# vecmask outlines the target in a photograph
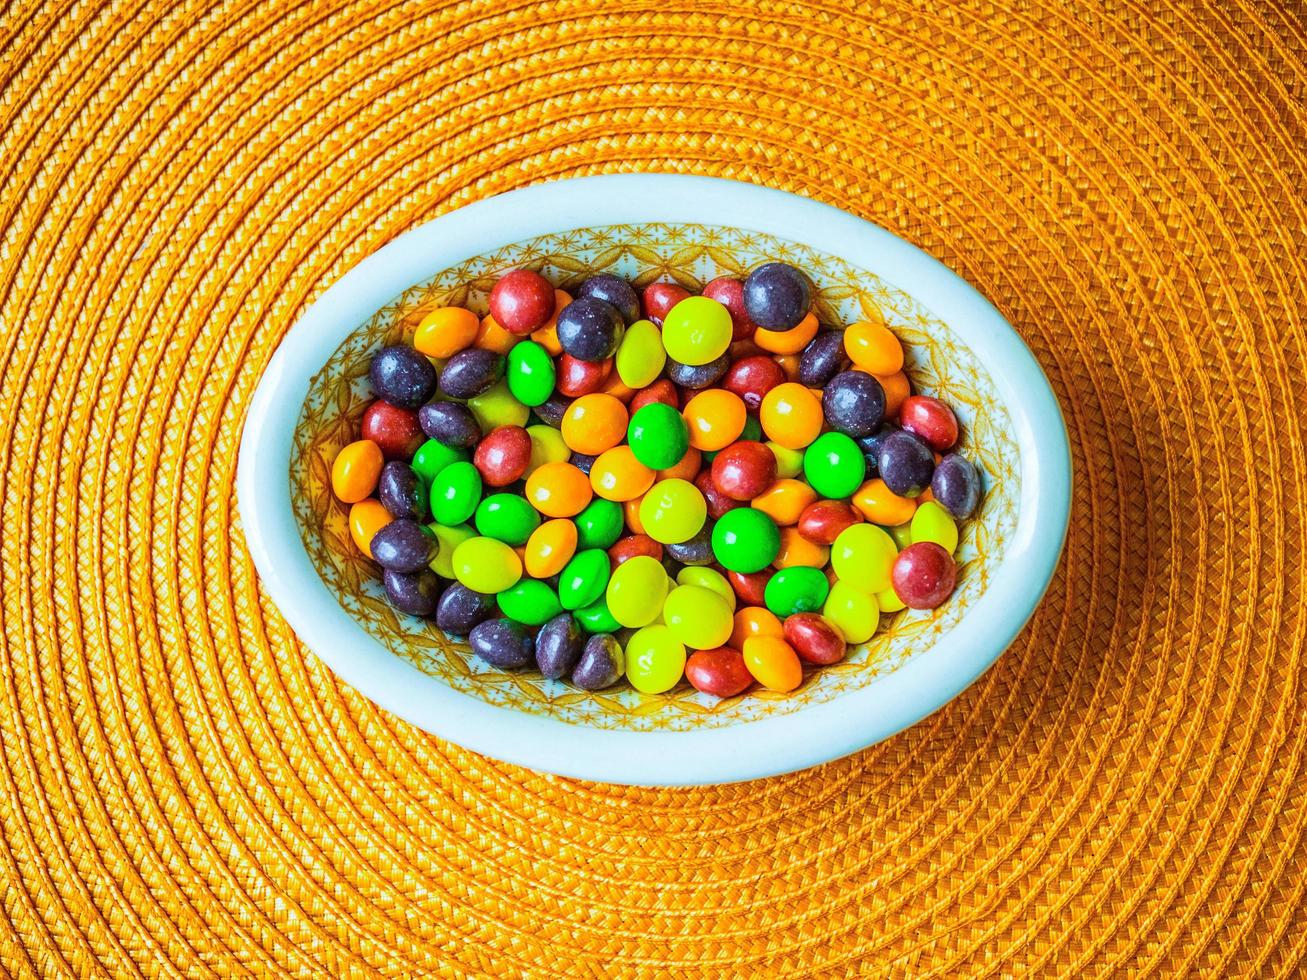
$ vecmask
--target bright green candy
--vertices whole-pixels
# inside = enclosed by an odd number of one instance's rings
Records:
[[[540,524],[540,513],[521,495],[503,492],[488,496],[476,507],[475,516],[476,529],[481,534],[504,542],[512,546],[524,545],[531,534]]]
[[[522,566],[517,554],[505,543],[486,537],[472,537],[458,545],[453,552],[452,567],[456,579],[469,589],[485,594],[496,594],[512,588],[521,578]]]
[[[689,540],[703,527],[707,516],[706,501],[697,487],[684,479],[674,478],[659,481],[644,495],[640,506],[639,517],[647,535],[662,544],[675,544]]]
[[[632,635],[626,646],[626,672],[630,684],[641,692],[653,694],[665,692],[673,688],[681,680],[686,662],[686,648],[666,625],[655,625],[642,628]]]
[[[835,500],[846,498],[853,494],[864,482],[866,466],[865,458],[857,444],[846,434],[832,431],[821,435],[808,446],[804,454],[803,467],[805,479],[823,497]]]
[[[435,439],[428,439],[418,450],[411,462],[412,467],[424,484],[429,485],[445,467],[455,462],[468,461],[471,457],[466,450],[446,446]]]
[[[899,550],[906,548],[913,542],[910,522],[899,525],[886,528],[891,537]]]
[[[836,539],[831,548],[831,564],[838,578],[855,588],[868,593],[878,593],[890,587],[892,569],[898,550],[893,540],[887,532],[876,525],[861,523],[846,528]]]
[[[668,355],[684,364],[695,366],[706,364],[721,356],[729,347],[732,337],[732,321],[729,311],[722,304],[704,296],[693,296],[679,302],[668,313],[663,322],[662,339]]]
[[[819,569],[803,566],[792,566],[777,571],[767,583],[764,593],[765,605],[778,616],[783,617],[800,612],[813,612],[821,609],[828,597],[830,586],[825,574]]]
[[[576,610],[590,605],[603,596],[609,581],[610,564],[607,552],[598,548],[579,551],[567,564],[559,576],[559,595],[564,609]]]
[[[676,582],[681,585],[697,585],[713,590],[726,599],[732,610],[736,607],[736,594],[726,578],[714,569],[703,566],[684,566],[677,575]]]
[[[780,533],[773,519],[765,513],[750,507],[738,507],[724,513],[714,526],[711,539],[713,553],[719,563],[728,570],[746,574],[761,571],[774,561],[780,549]]]
[[[614,618],[608,607],[605,597],[601,596],[598,601],[582,609],[575,611],[574,615],[584,630],[590,633],[612,633],[621,628],[621,624]]]
[[[878,626],[880,612],[876,598],[860,591],[843,581],[837,581],[831,588],[822,610],[822,615],[841,630],[847,643],[860,644],[870,639]]]
[[[956,550],[959,538],[957,526],[952,517],[939,503],[932,500],[919,505],[910,523],[910,531],[911,543],[933,542],[938,544],[951,554]]]
[[[608,583],[606,594],[608,609],[620,625],[632,628],[646,626],[657,619],[664,603],[668,588],[668,577],[661,563],[649,555],[639,555],[624,562],[613,571]]]
[[[496,600],[500,609],[507,618],[529,626],[541,625],[560,613],[562,609],[559,598],[549,586],[537,579],[525,578],[519,581],[511,588],[498,593]]]
[[[689,432],[687,424],[681,413],[666,404],[652,402],[642,407],[634,413],[628,424],[627,439],[633,454],[639,462],[656,471],[670,468],[680,461],[689,449]]]
[[[797,477],[802,470],[804,451],[787,448],[773,441],[766,441],[766,445],[771,450],[777,461],[777,479],[788,479]]]
[[[624,528],[624,517],[621,504],[597,496],[573,519],[576,526],[578,538],[577,549],[606,549],[612,546],[621,535]]]
[[[479,472],[471,462],[459,461],[449,464],[440,471],[431,484],[430,497],[431,512],[436,523],[446,525],[462,524],[469,520],[475,511],[482,492],[482,480]]]
[[[748,415],[741,433],[738,440],[759,441],[763,435],[760,421],[754,415]]]
[[[531,452],[527,468],[523,476],[528,477],[539,467],[548,463],[567,461],[571,452],[558,429],[542,423],[525,427],[531,442]]]
[[[697,585],[679,585],[668,593],[663,610],[663,620],[679,641],[694,649],[713,649],[726,643],[732,634],[733,618],[731,607],[721,595],[712,589]]]
[[[506,381],[502,379],[487,391],[469,400],[467,404],[483,432],[489,433],[495,428],[506,425],[525,426],[530,414],[529,409],[513,396]]]
[[[661,373],[666,361],[661,332],[650,320],[638,320],[627,329],[615,356],[615,368],[623,384],[632,389],[639,390],[651,384]]]
[[[548,352],[542,345],[534,341],[526,340],[516,344],[510,349],[507,359],[506,377],[511,394],[524,405],[534,407],[544,403],[554,391],[556,380],[556,371],[553,361]]]
[[[475,530],[467,524],[448,526],[432,523],[427,525],[437,539],[438,549],[436,554],[429,564],[429,568],[442,578],[451,579],[455,578],[452,561],[453,551],[463,542],[477,535]]]

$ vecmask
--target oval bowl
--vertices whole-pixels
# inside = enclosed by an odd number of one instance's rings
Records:
[[[643,785],[691,785],[745,780],[792,771],[841,757],[892,735],[946,704],[991,665],[1024,625],[1050,582],[1064,541],[1072,481],[1067,436],[1058,404],[1038,363],[1013,329],[979,293],[933,258],[868,221],[799,196],[735,181],[674,175],[612,175],[556,181],[486,199],[414,228],[360,263],[321,296],[287,334],[266,369],[249,408],[240,449],[237,498],[248,546],[266,589],[299,637],[342,678],[381,706],[431,733],[499,759],[578,778]],[[643,283],[673,277],[691,286],[774,259],[788,260],[811,274],[826,323],[880,317],[905,340],[914,387],[946,398],[964,423],[964,451],[982,468],[986,489],[981,509],[963,528],[956,595],[934,613],[897,613],[842,663],[809,674],[799,690],[783,696],[755,690],[720,703],[682,684],[667,695],[644,696],[624,685],[592,695],[529,672],[502,672],[489,667],[424,621],[394,613],[383,600],[374,569],[350,544],[343,507],[331,497],[328,474],[334,453],[353,437],[368,397],[366,371],[371,352],[410,333],[427,309],[454,302],[484,312],[487,292],[499,274],[518,265],[541,269],[563,288],[600,269]]]

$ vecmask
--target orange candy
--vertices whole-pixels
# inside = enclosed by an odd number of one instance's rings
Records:
[[[787,382],[772,389],[764,396],[760,409],[760,423],[767,437],[787,449],[802,449],[809,445],[820,433],[824,418],[820,401],[805,387],[797,383]]]
[[[779,527],[787,527],[797,524],[800,516],[806,507],[817,499],[817,493],[810,485],[796,479],[779,479],[770,488],[751,502],[751,506],[769,515]]]
[[[766,608],[757,606],[744,606],[735,612],[733,620],[733,631],[728,643],[732,647],[738,650],[742,649],[745,642],[752,637],[761,636],[783,637],[783,624],[777,616]]]
[[[616,371],[612,371],[600,389],[601,392],[609,394],[617,398],[624,403],[629,403],[637,391],[625,385]]]
[[[830,547],[807,541],[799,532],[796,526],[787,526],[780,529],[781,542],[779,551],[772,564],[778,569],[796,566],[805,566],[822,569],[829,561]]]
[[[623,502],[631,500],[644,494],[654,482],[655,472],[638,461],[629,445],[619,445],[600,454],[593,464],[590,473],[591,486],[597,495],[608,500]]]
[[[861,485],[851,498],[852,504],[869,522],[887,527],[892,527],[908,522],[916,511],[918,504],[916,500],[896,495],[888,488],[883,479],[875,478]]]
[[[910,383],[906,375],[901,371],[894,374],[876,377],[884,389],[886,402],[885,413],[886,418],[893,418],[898,412],[903,403],[911,393]]]
[[[537,468],[528,479],[525,491],[528,501],[541,513],[548,517],[559,518],[575,516],[588,505],[593,495],[588,476],[574,465],[564,462],[546,464]]]
[[[693,448],[703,451],[720,450],[736,440],[743,431],[747,418],[746,406],[738,395],[724,389],[708,389],[698,393],[687,402],[683,414],[689,428],[690,443]]]
[[[796,653],[785,640],[772,636],[763,635],[749,638],[743,644],[742,652],[747,670],[762,686],[774,691],[787,692],[796,689],[802,681],[802,666]]]
[[[566,444],[572,451],[588,455],[598,455],[622,442],[626,435],[629,418],[626,408],[620,400],[609,394],[597,392],[578,397],[566,410],[561,423],[561,433]]]
[[[557,317],[564,307],[571,303],[572,297],[562,289],[555,289],[554,293],[555,297],[554,312],[546,323],[531,333],[531,339],[544,346],[551,357],[558,357],[562,352],[562,348],[557,336]]]
[[[356,503],[370,496],[376,487],[384,461],[382,451],[374,441],[364,439],[349,444],[342,448],[335,458],[331,473],[331,483],[334,494],[344,503]]]
[[[640,517],[640,508],[644,494],[623,503],[623,512],[625,523],[633,535],[645,535],[645,528]]]
[[[534,578],[546,578],[560,573],[575,553],[578,540],[577,528],[571,520],[559,518],[544,522],[532,533],[526,544],[523,562],[527,574]]]
[[[673,466],[657,472],[657,480],[670,479],[682,479],[692,483],[699,472],[702,464],[702,453],[694,447],[690,447],[680,461]]]
[[[788,355],[799,354],[818,333],[818,322],[815,316],[810,312],[795,326],[786,330],[771,330],[759,327],[752,338],[755,344],[762,349],[775,354]]]
[[[897,337],[883,324],[864,321],[849,326],[844,332],[844,344],[846,352],[857,368],[875,375],[892,375],[902,370],[904,359],[903,347]]]
[[[377,499],[366,499],[352,504],[349,514],[349,527],[352,539],[359,550],[369,558],[372,558],[370,543],[375,533],[391,522],[392,516]]]
[[[799,378],[799,372],[801,363],[801,359],[799,355],[777,355],[773,359],[782,369],[788,382],[797,382]]]
[[[481,325],[475,314],[461,307],[441,307],[423,317],[414,335],[413,346],[420,352],[428,356],[438,358],[448,358],[472,345],[478,335]]]
[[[479,330],[473,344],[479,348],[491,350],[505,355],[523,338],[507,331],[498,324],[491,315],[487,314],[481,321]]]

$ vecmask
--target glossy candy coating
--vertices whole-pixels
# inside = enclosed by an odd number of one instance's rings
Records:
[[[880,445],[878,457],[878,469],[880,476],[890,491],[900,496],[915,497],[930,485],[934,471],[934,456],[928,445],[915,435],[904,429],[886,434]]]
[[[483,483],[479,472],[471,462],[459,461],[450,464],[442,469],[432,481],[430,491],[430,509],[434,520],[439,524],[448,525],[462,524],[471,518],[481,497]]]
[[[624,527],[622,509],[617,502],[601,498],[595,498],[575,517],[578,546],[584,549],[595,548],[606,549],[612,546],[620,537]]]
[[[628,325],[636,321],[640,314],[640,300],[632,286],[620,277],[606,273],[601,273],[585,280],[574,291],[576,299],[591,298],[605,302],[616,309]]]
[[[511,493],[499,493],[486,496],[476,507],[474,521],[477,532],[484,536],[493,538],[514,547],[526,544],[540,525],[540,515],[522,496]]]
[[[627,440],[636,458],[646,466],[654,470],[663,470],[675,465],[684,457],[690,446],[690,433],[685,418],[674,407],[661,403],[653,403],[641,407],[631,415],[626,435]]]
[[[596,691],[612,686],[622,677],[625,671],[625,656],[622,647],[615,637],[605,632],[591,636],[583,649],[582,655],[572,674],[572,683],[583,690]]]
[[[863,452],[866,463],[866,472],[868,479],[879,475],[879,455],[880,447],[885,438],[893,431],[897,431],[898,427],[893,422],[882,422],[872,434],[854,438]]]
[[[331,486],[336,497],[344,503],[356,503],[369,497],[376,487],[384,464],[384,457],[379,447],[373,441],[364,439],[356,441],[343,447],[334,459],[331,474]]]
[[[823,421],[821,402],[805,387],[794,382],[787,382],[770,390],[763,399],[759,415],[762,428],[768,438],[787,448],[802,449],[809,445],[820,433]]]
[[[428,493],[419,476],[409,464],[398,460],[393,460],[385,464],[378,481],[377,494],[379,500],[393,517],[423,522],[429,518],[429,508]]]
[[[575,398],[600,391],[612,371],[612,362],[605,360],[593,362],[582,360],[565,353],[559,357],[556,368],[556,389],[559,394],[568,398]]]
[[[844,347],[842,330],[826,330],[818,333],[803,349],[800,355],[798,382],[808,387],[824,387],[847,363]]]
[[[522,269],[509,271],[497,281],[489,296],[489,307],[491,316],[504,330],[517,335],[525,335],[544,325],[554,315],[556,300],[554,286],[538,273]]]
[[[476,592],[456,581],[448,586],[441,595],[436,610],[436,622],[440,629],[453,636],[466,637],[475,626],[491,617],[497,609],[495,596]]]
[[[625,325],[620,312],[610,304],[599,299],[587,296],[577,298],[562,311],[558,317],[557,332],[562,349],[573,357],[586,362],[601,362],[613,358],[623,337]]]
[[[933,542],[939,545],[950,554],[956,550],[959,538],[959,531],[949,512],[937,501],[931,500],[919,505],[910,525],[911,542],[915,544],[926,541]]]
[[[557,392],[540,405],[534,407],[534,412],[543,424],[556,429],[561,426],[561,421],[573,399],[569,397]]]
[[[536,424],[525,428],[531,444],[529,461],[524,475],[528,476],[541,466],[553,462],[566,462],[571,453],[558,430],[544,424]]]
[[[592,500],[592,490],[588,476],[571,463],[549,463],[539,468],[527,479],[525,492],[528,499],[534,507],[547,517],[572,517],[581,512]]]
[[[514,346],[507,356],[507,379],[510,391],[516,399],[529,407],[533,407],[543,404],[553,394],[558,376],[553,361],[545,347],[533,341],[525,341]]]
[[[714,481],[711,468],[698,473],[693,482],[703,495],[707,509],[708,519],[715,521],[729,511],[744,505],[742,501],[729,497],[720,490]]]
[[[531,460],[532,444],[530,435],[521,426],[501,426],[488,433],[478,445],[473,457],[473,463],[485,484],[492,487],[507,486],[523,476]]]
[[[714,558],[711,543],[712,525],[706,522],[693,536],[682,542],[669,543],[664,546],[665,557],[687,566],[702,566],[711,564]]]
[[[637,320],[627,330],[616,353],[614,361],[615,370],[623,383],[633,389],[639,390],[654,382],[662,371],[666,361],[666,354],[659,329],[650,320]]]
[[[898,419],[902,428],[915,434],[933,451],[943,453],[951,449],[958,440],[959,432],[958,420],[952,409],[938,399],[924,395],[914,395],[905,399],[899,408]]]
[[[840,580],[866,593],[874,593],[889,587],[891,572],[898,550],[893,540],[885,530],[872,524],[862,523],[848,528],[839,535],[832,547],[831,565]]]
[[[468,400],[467,404],[482,431],[489,432],[498,427],[506,425],[526,426],[531,411],[513,396],[506,383],[501,380],[484,392]]]
[[[875,632],[879,623],[880,612],[875,597],[856,588],[844,581],[837,581],[832,585],[826,601],[822,608],[822,613],[825,619],[839,628],[847,643],[856,645],[868,641]]]
[[[818,500],[808,505],[801,513],[797,526],[798,533],[814,544],[830,546],[841,532],[848,527],[858,523],[863,519],[860,513],[851,503],[835,500]]]
[[[424,526],[414,521],[398,519],[393,521],[376,531],[369,545],[373,559],[384,568],[405,573],[416,572],[426,567],[435,553],[437,545],[434,535]]]
[[[550,679],[560,679],[569,676],[580,659],[587,640],[586,634],[570,612],[563,612],[556,615],[543,625],[536,636],[534,653],[537,665],[542,675]]]
[[[682,677],[686,661],[686,649],[667,626],[656,625],[639,628],[626,643],[626,675],[632,686],[643,693],[654,694],[662,693],[675,687]]]
[[[368,558],[372,557],[370,546],[371,541],[376,532],[391,522],[393,518],[389,511],[376,499],[365,499],[351,505],[348,521],[351,537],[358,550]]]
[[[684,670],[686,679],[696,690],[721,698],[728,698],[740,694],[753,683],[753,678],[745,665],[743,656],[738,650],[727,647],[720,647],[712,650],[699,650],[688,656]]]
[[[702,451],[715,451],[723,448],[739,438],[747,422],[747,413],[742,399],[734,393],[718,388],[710,388],[695,395],[688,401],[682,414],[688,427],[690,445]]]
[[[506,355],[514,345],[522,340],[522,336],[509,332],[497,323],[492,315],[487,314],[481,321],[473,346],[489,350]]]
[[[430,438],[450,448],[472,449],[482,437],[482,431],[470,409],[458,402],[436,401],[422,406],[418,412],[419,423],[424,433]]]
[[[952,593],[956,582],[956,566],[952,558],[944,548],[933,542],[913,543],[901,552],[893,565],[892,584],[895,594],[909,607],[915,609],[929,609],[937,607]]]
[[[722,573],[712,568],[699,566],[681,568],[675,579],[678,585],[694,585],[704,587],[716,592],[726,601],[733,611],[736,605],[736,596],[728,581]]]
[[[826,384],[822,398],[822,408],[827,423],[834,429],[854,438],[868,437],[877,430],[885,415],[885,394],[880,382],[873,376],[858,370],[847,370],[834,375]]]
[[[379,400],[373,402],[363,413],[360,430],[362,438],[376,443],[387,460],[408,460],[425,439],[416,414],[411,410],[399,408],[384,401]]]
[[[641,297],[641,305],[644,316],[657,325],[661,325],[666,315],[676,304],[690,296],[688,291],[675,283],[663,282],[654,282],[645,287]]]
[[[818,665],[828,665],[838,662],[844,658],[846,651],[845,637],[839,627],[816,613],[804,612],[789,616],[784,623],[784,637],[802,661]]]
[[[443,579],[451,579],[455,578],[452,560],[453,553],[462,542],[476,536],[475,529],[468,524],[446,525],[432,523],[427,526],[435,536],[437,543],[437,551],[429,563],[429,568]]]
[[[733,570],[727,570],[727,578],[741,603],[752,606],[765,607],[765,588],[775,573],[774,569],[767,567],[757,572],[749,573],[738,572]]]
[[[879,607],[880,613],[890,613],[904,609],[906,605],[892,587],[875,594],[874,598]]]
[[[691,538],[704,524],[707,514],[706,503],[702,495],[694,485],[684,480],[670,479],[656,482],[643,497],[640,507],[640,521],[644,528],[644,533],[663,544],[682,542]]]
[[[729,354],[724,353],[717,358],[701,365],[689,365],[669,357],[666,367],[667,376],[675,384],[685,389],[698,390],[706,388],[716,383],[726,373],[731,361]]]
[[[689,447],[680,461],[670,467],[657,471],[657,480],[674,479],[693,480],[701,471],[704,457],[700,450]]]
[[[569,520],[560,518],[546,521],[533,531],[527,541],[523,560],[526,574],[534,578],[549,578],[560,573],[576,552],[578,545],[578,526]]]
[[[545,583],[537,579],[523,578],[510,588],[499,593],[496,598],[499,609],[509,619],[528,626],[540,626],[560,613],[562,609],[557,594]]]
[[[810,305],[810,287],[807,277],[797,269],[785,263],[773,262],[761,266],[751,272],[745,281],[743,291],[745,309],[750,319],[760,327],[770,330],[787,330],[795,326],[807,315]]]
[[[666,405],[679,412],[680,406],[679,392],[676,387],[669,379],[664,378],[656,381],[637,393],[628,404],[628,411],[633,415],[647,405],[656,403]]]
[[[622,538],[609,547],[608,552],[611,565],[614,569],[628,560],[641,555],[650,557],[657,561],[661,562],[664,552],[663,545],[644,534],[640,533],[627,536]]]
[[[470,348],[453,355],[446,363],[439,376],[439,391],[447,396],[462,399],[470,399],[487,391],[503,377],[505,368],[505,356],[480,348]]]
[[[886,399],[885,418],[890,419],[896,418],[902,404],[911,393],[911,387],[908,377],[900,371],[890,375],[875,375],[881,385]]]
[[[753,336],[753,342],[764,351],[780,355],[797,355],[815,339],[819,329],[819,324],[815,316],[808,314],[794,326],[785,330],[771,330],[760,327]],[[797,378],[801,378],[802,363],[801,358],[795,365],[794,373]]]
[[[424,568],[415,572],[405,573],[387,569],[383,570],[382,581],[388,600],[394,608],[409,615],[422,616],[429,616],[435,611],[441,591],[440,581],[434,573]]]
[[[722,381],[723,388],[740,396],[748,410],[755,412],[759,410],[766,394],[774,388],[786,382],[785,372],[773,358],[763,355],[756,355],[738,360],[729,368]]]
[[[699,585],[678,585],[668,593],[663,609],[664,622],[680,642],[693,649],[711,649],[722,645],[729,639],[733,626],[733,616],[730,604],[716,591]]]
[[[777,462],[777,479],[792,479],[796,477],[802,472],[803,450],[788,448],[769,440],[764,443],[772,452]]]
[[[407,345],[397,345],[384,348],[374,356],[370,366],[369,375],[372,387],[377,396],[399,408],[416,410],[430,399],[436,388],[436,371],[428,359]]]
[[[591,605],[604,595],[610,578],[610,564],[608,555],[604,550],[595,548],[578,551],[560,574],[558,593],[564,609],[575,610]]]
[[[918,506],[914,499],[897,495],[890,490],[883,479],[875,478],[866,482],[854,494],[851,501],[867,521],[886,527],[893,527],[910,521]]]
[[[605,597],[602,597],[594,603],[582,609],[575,611],[574,615],[584,630],[589,633],[611,633],[622,628],[609,611]]]
[[[692,296],[678,303],[665,317],[662,328],[663,343],[668,356],[682,364],[694,367],[706,365],[725,355],[731,343],[733,326],[729,311],[715,300],[702,296]]]
[[[780,533],[774,521],[763,511],[742,507],[725,513],[715,524],[712,534],[712,550],[719,564],[730,571],[748,574],[760,571],[772,563],[780,549]]]
[[[804,459],[804,475],[810,485],[823,497],[834,500],[848,497],[854,493],[863,482],[865,471],[865,462],[860,448],[850,437],[840,432],[828,432],[821,435],[806,448]]]
[[[829,583],[825,575],[818,569],[805,566],[794,566],[777,571],[768,583],[765,592],[766,607],[780,617],[787,617],[795,613],[816,611],[821,609],[829,594]]]
[[[949,453],[936,465],[931,482],[931,489],[935,500],[955,518],[961,520],[972,516],[978,504],[981,490],[979,473],[973,463],[956,453]]]
[[[702,291],[702,295],[721,303],[730,313],[732,321],[732,337],[734,341],[748,340],[758,328],[747,313],[744,296],[744,282],[733,277],[725,276],[714,279],[706,284]]]
[[[817,493],[809,484],[793,479],[778,479],[768,490],[751,501],[750,507],[769,516],[779,526],[788,526],[797,524],[805,508],[817,499]]]
[[[655,621],[661,612],[668,589],[668,577],[661,563],[648,555],[637,555],[622,563],[613,570],[606,589],[605,597],[612,616],[623,626],[634,628],[643,627]]]
[[[791,646],[783,639],[770,636],[760,636],[748,639],[743,645],[742,658],[748,671],[759,684],[768,689],[779,692],[788,692],[798,687],[802,681],[802,668],[800,660]]]
[[[744,642],[751,637],[764,635],[780,638],[784,636],[782,621],[765,606],[747,605],[738,609],[733,616],[733,630],[728,644],[736,649],[742,649]]]
[[[470,538],[458,545],[452,555],[452,566],[457,580],[470,589],[485,594],[496,594],[512,587],[521,577],[522,569],[521,560],[511,547],[503,542],[491,538],[479,536]]]
[[[446,358],[474,344],[482,324],[474,312],[460,307],[441,307],[430,312],[421,320],[414,334],[413,345],[420,353],[435,358]]]
[[[826,567],[829,559],[829,546],[812,542],[803,537],[795,526],[780,528],[781,544],[773,563],[777,570],[797,566],[806,566],[820,569]]]
[[[897,337],[883,324],[864,321],[850,325],[844,332],[844,341],[846,352],[856,367],[868,373],[879,376],[892,375],[902,370],[904,359],[903,347]]]
[[[629,418],[626,408],[621,401],[609,394],[593,393],[578,398],[570,405],[562,421],[561,431],[565,442],[574,451],[593,455],[597,455],[619,444],[626,435]]]
[[[523,624],[505,619],[492,619],[481,622],[473,628],[468,636],[469,646],[474,653],[493,666],[503,669],[515,669],[525,667],[532,663],[534,658],[534,640]]]
[[[776,481],[776,457],[764,444],[754,441],[737,441],[720,451],[711,464],[711,478],[718,491],[735,501],[749,501],[766,491]]]

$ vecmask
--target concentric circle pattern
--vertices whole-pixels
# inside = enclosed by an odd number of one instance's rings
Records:
[[[55,0],[0,9],[0,474],[4,529],[0,542],[0,973],[28,975],[742,976],[1301,975],[1307,948],[1304,393],[1307,293],[1307,27],[1300,4],[1166,0],[1096,4],[728,2],[94,3]],[[863,754],[788,778],[696,791],[651,791],[574,783],[492,763],[403,725],[337,682],[297,641],[258,588],[232,500],[237,444],[250,394],[280,337],[328,283],[398,233],[473,199],[551,177],[621,170],[707,173],[767,183],[852,209],[936,254],[993,299],[1035,350],[1064,406],[1078,474],[1068,551],[1047,600],[1018,642],[978,684],[933,718]]]

